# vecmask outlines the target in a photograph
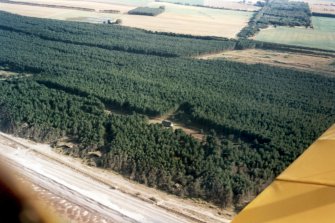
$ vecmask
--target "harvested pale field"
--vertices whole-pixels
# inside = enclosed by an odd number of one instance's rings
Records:
[[[109,19],[122,19],[122,25],[132,27],[145,29],[154,31],[169,32],[206,36],[216,36],[232,38],[246,25],[252,15],[252,12],[243,12],[227,10],[203,8],[199,7],[185,6],[166,3],[159,3],[153,2],[146,5],[152,7],[158,7],[162,5],[166,6],[166,11],[160,15],[155,17],[134,15],[130,15],[126,14],[127,11],[134,8],[134,6],[128,6],[117,4],[111,4],[89,1],[77,1],[63,0],[58,2],[54,1],[33,0],[30,2],[45,4],[45,3],[77,7],[85,7],[97,10],[104,10],[109,9],[121,11],[121,14],[116,14],[82,11],[76,10],[55,8],[35,6],[1,3],[0,10],[27,16],[65,20],[97,23],[101,23]]]
[[[262,63],[277,66],[291,68],[295,68],[304,70],[321,72],[332,75],[335,75],[335,66],[331,63],[334,63],[335,59],[335,54],[332,56],[321,56],[304,54],[298,53],[286,52],[282,52],[266,50],[252,49],[242,50],[228,51],[216,54],[204,55],[196,58],[203,59],[218,59],[222,58],[226,59],[250,64]]]
[[[178,4],[190,5],[197,6],[202,6],[216,8],[222,8],[235,10],[252,11],[256,11],[260,9],[260,7],[254,6],[255,2],[249,1],[246,3],[241,2],[243,1],[235,0],[160,0],[163,2]]]
[[[211,0],[204,0],[204,6],[213,7],[230,9],[237,10],[256,11],[260,9],[260,7],[254,6],[254,4],[252,2],[248,3],[243,3],[240,1],[229,1]]]
[[[44,4],[60,6],[75,7],[79,7],[91,9],[98,11],[101,10],[118,10],[122,13],[128,12],[130,10],[134,8],[133,6],[129,6],[120,4],[113,4],[105,2],[86,1],[72,0],[23,0],[19,0],[19,2],[30,3],[40,4]],[[14,3],[17,1],[10,1]]]
[[[306,1],[309,5],[312,12],[319,13],[335,14],[335,0],[304,0],[305,3]]]
[[[33,6],[19,5],[2,3],[0,5],[0,10],[9,12],[21,15],[34,17],[45,18],[52,18],[63,15],[64,14],[68,14],[68,15],[78,12],[74,10],[62,9],[40,7]]]
[[[125,13],[135,7],[130,6],[120,5],[116,5],[101,3],[97,3],[85,1],[80,2],[78,1],[65,0],[59,1],[31,0],[33,1],[22,0],[28,3],[46,4],[62,6],[73,7],[78,7],[89,8],[97,11],[84,11],[72,9],[68,9],[48,7],[26,5],[16,4],[0,3],[0,10],[6,11],[8,12],[26,16],[42,18],[46,18],[62,20],[80,21],[84,22],[101,23],[107,19],[111,19],[114,14],[107,13],[103,13],[97,12],[100,10],[117,10],[121,12],[121,13]]]
[[[146,29],[155,31],[170,32],[206,36],[218,36],[232,38],[245,26],[246,26],[252,14],[251,12],[243,12],[217,9],[213,9],[189,6],[178,5],[166,3],[152,3],[148,6],[155,7],[162,5],[166,6],[166,11],[163,13],[155,17],[151,17],[130,15],[122,15],[123,25],[133,27]]]
[[[218,36],[223,37],[234,38],[239,31],[247,24],[246,20],[242,18],[237,18],[230,20],[226,20],[230,17],[229,15],[215,16],[207,15],[205,14],[201,16],[188,16],[180,14],[169,14],[165,13],[160,16],[156,17],[154,22],[152,18],[140,16],[122,16],[122,24],[126,26],[145,29],[155,31],[168,32],[172,32],[176,33],[197,35],[204,36]]]
[[[260,41],[280,43],[285,44],[324,49],[329,50],[335,50],[335,18],[317,17],[312,16],[313,29],[309,28],[295,27],[280,27],[274,28],[272,27],[261,31],[253,38]]]
[[[192,5],[204,5],[204,0],[162,0],[162,2],[166,2],[179,4]]]

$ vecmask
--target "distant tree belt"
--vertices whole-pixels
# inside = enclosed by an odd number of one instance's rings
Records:
[[[211,40],[218,40],[227,42],[230,41],[236,42],[235,41],[234,39],[230,39],[225,37],[209,36],[198,36],[190,34],[184,34],[168,32],[153,31],[149,30],[143,30],[147,33],[159,35],[170,36],[177,37],[181,37],[193,39]]]
[[[335,14],[327,13],[323,13],[313,12],[312,14],[313,16],[326,17],[335,18]]]
[[[106,10],[99,10],[99,12],[105,13],[118,14],[121,12],[118,10],[108,9]]]
[[[144,7],[138,7],[129,11],[128,10],[128,14],[135,15],[139,15],[152,16],[156,16],[164,12],[165,10],[164,6],[158,8]]]
[[[259,49],[272,50],[290,52],[303,53],[308,54],[330,56],[334,56],[335,52],[334,50],[330,50],[314,48],[310,47],[305,47],[290,45],[281,44],[275,43],[258,41],[247,39],[242,38],[236,41],[235,49],[237,50],[252,49]]]
[[[270,25],[289,26],[300,26],[311,27],[311,18],[312,14],[309,8],[308,3],[302,2],[297,2],[286,0],[273,0],[271,1],[267,1],[261,9],[252,16],[247,26],[242,29],[238,34],[238,37],[247,38],[253,36],[262,29],[266,28]]]
[[[258,193],[264,185],[280,172],[334,121],[333,113],[335,93],[335,79],[327,76],[259,64],[251,65],[221,60],[214,61],[193,59],[186,56],[215,52],[238,46],[235,40],[210,40],[150,33],[142,30],[120,27],[28,18],[0,12],[0,69],[18,72],[17,76],[0,81],[0,126],[2,130],[39,141],[51,142],[65,136],[74,140],[78,146],[65,152],[69,154],[93,161],[99,166],[115,170],[132,179],[178,195],[196,197],[224,206],[237,205],[245,196]],[[201,143],[179,130],[173,131],[160,126],[147,124],[147,116],[163,115],[173,111],[209,133]],[[105,110],[110,107],[137,114],[129,115],[107,115]],[[126,50],[114,50],[93,45],[122,46]],[[102,157],[89,157],[89,151],[101,150]],[[239,47],[252,47],[253,43],[241,42]],[[143,53],[128,52],[127,49],[142,49]],[[171,53],[178,57],[163,56]],[[27,72],[33,76],[26,77]]]

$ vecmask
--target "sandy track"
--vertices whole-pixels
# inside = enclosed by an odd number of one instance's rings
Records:
[[[54,161],[45,159],[41,156],[37,156],[29,150],[20,147],[14,150],[7,146],[1,146],[0,153],[5,157],[10,168],[18,171],[32,182],[40,187],[48,189],[58,196],[71,201],[81,207],[100,214],[106,222],[184,222],[191,222],[187,220],[161,209],[153,204],[150,204],[113,189],[77,172]]]
[[[230,222],[222,215],[217,214],[230,214],[213,206],[209,207],[201,204],[196,204],[189,200],[180,199],[141,185],[120,179],[122,177],[100,169],[88,167],[69,157],[62,156],[52,151],[49,146],[35,143],[25,140],[0,133],[0,155],[4,156],[11,168],[21,170],[20,173],[26,179],[32,182],[39,195],[43,197],[49,197],[48,202],[52,202],[52,206],[61,213],[65,213],[65,217],[69,218],[74,217],[85,220],[74,222],[168,222]],[[150,202],[149,197],[159,198],[157,203]],[[109,185],[113,185],[116,189],[112,189]]]
[[[38,196],[37,199],[42,201],[46,206],[51,206],[50,211],[55,212],[60,215],[65,219],[79,223],[85,222],[100,223],[125,222],[136,222],[131,219],[113,210],[108,210],[112,212],[106,213],[107,208],[93,200],[94,199],[85,198],[79,193],[72,189],[61,184],[56,181],[46,177],[10,159],[0,157],[1,161],[6,163],[9,168],[14,171],[20,183],[26,184],[30,183],[31,188],[35,193]],[[95,204],[98,207],[90,207]],[[76,200],[72,198],[76,196]],[[24,173],[21,171],[24,170]]]

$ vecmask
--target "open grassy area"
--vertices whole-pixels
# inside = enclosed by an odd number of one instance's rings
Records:
[[[312,17],[312,22],[314,29],[309,29],[298,27],[283,27],[271,28],[263,30],[258,34],[256,35],[255,39],[262,41],[280,43],[294,45],[309,47],[313,47],[322,49],[326,49],[335,50],[335,18],[316,17]]]

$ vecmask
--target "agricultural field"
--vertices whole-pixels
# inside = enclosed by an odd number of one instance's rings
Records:
[[[260,31],[254,38],[255,40],[278,43],[309,47],[331,50],[335,50],[335,18],[317,17],[312,17],[312,21],[313,29],[309,28],[295,27],[279,27],[275,28],[273,27],[266,29]]]
[[[74,7],[78,7],[91,9],[96,11],[103,10],[114,9],[113,6],[117,7],[121,12],[125,12],[131,8],[135,7],[130,5],[128,6],[120,4],[111,4],[110,2],[106,1],[105,3],[103,2],[86,1],[66,0],[58,0],[60,1],[54,0],[21,0],[17,2],[15,1],[11,1],[11,2],[16,4],[12,4],[18,6],[31,3],[34,4],[39,4],[50,5],[59,6]],[[1,6],[2,4],[6,5],[2,7],[4,7],[10,3],[2,2],[1,1]],[[49,7],[44,7],[47,8]],[[33,10],[36,11],[38,10]]]
[[[108,5],[113,4],[129,6],[135,7],[140,6],[145,6],[150,3],[155,2],[155,0],[58,0],[60,1],[52,0],[19,0],[19,2],[25,2],[44,3],[50,3],[54,4],[54,2],[63,5],[63,4],[70,5],[82,5],[83,7],[90,4],[90,5],[94,5],[93,6],[97,4],[99,5],[104,4]]]
[[[204,2],[206,1],[202,0],[163,0],[160,2],[166,2],[179,4],[192,5],[204,5]]]
[[[211,0],[204,0],[204,6],[222,8],[230,9],[235,10],[241,10],[252,11],[256,11],[260,9],[260,7],[254,6],[254,2],[250,1],[246,1],[249,3],[243,3],[240,1],[229,1]]]
[[[242,3],[241,1],[237,0],[226,0],[222,1],[218,0],[161,0],[161,2],[166,2],[178,4],[191,5],[202,6],[214,8],[222,8],[235,10],[252,11],[256,11],[260,9],[260,7],[254,6],[255,1],[249,1],[246,3]]]
[[[335,67],[333,64],[335,61],[335,54],[327,56],[320,56],[316,55],[299,53],[291,52],[286,52],[270,50],[252,49],[248,49],[246,50],[240,50],[226,51],[219,53],[204,55],[196,57],[196,58],[208,60],[219,59],[224,59],[246,63],[251,64],[262,63],[271,65],[276,66],[290,68],[295,68],[308,71],[321,72],[331,75],[335,75]]]
[[[120,4],[102,2],[61,0],[63,1],[47,1],[48,5],[49,4],[90,8],[96,10],[92,12],[65,9],[13,4],[1,3],[0,10],[27,16],[74,21],[96,23],[101,23],[109,19],[113,20],[122,19],[122,25],[125,26],[144,29],[153,31],[170,32],[206,36],[216,36],[232,38],[246,25],[252,15],[252,12],[244,12],[204,8],[171,4],[167,3],[155,2],[145,4],[150,7],[157,8],[162,5],[166,8],[164,13],[153,18],[137,15],[128,15],[127,12],[137,7],[124,3]],[[97,12],[100,10],[119,10],[120,14],[103,13]],[[26,2],[45,3],[46,1],[39,0],[23,0]]]
[[[306,1],[309,5],[312,12],[317,13],[335,14],[335,0],[304,0],[305,3]]]
[[[216,36],[234,38],[239,31],[246,25],[252,15],[252,12],[243,12],[226,10],[205,8],[191,6],[187,6],[164,3],[151,3],[150,7],[157,7],[161,5],[164,5],[166,9],[164,13],[154,18],[141,18],[144,16],[135,16],[123,15],[121,18],[125,26],[147,29],[155,31],[170,32],[206,36]]]
[[[22,15],[33,17],[53,19],[74,21],[96,23],[102,23],[107,20],[112,18],[111,13],[100,13],[99,10],[117,10],[121,13],[125,13],[134,8],[134,7],[122,5],[113,5],[102,3],[96,3],[83,1],[83,2],[70,1],[66,0],[60,1],[47,1],[48,5],[49,4],[61,6],[76,7],[83,7],[95,10],[93,11],[85,11],[70,9],[57,8],[26,5],[15,4],[1,3],[0,6],[0,10]],[[46,1],[39,0],[35,0],[31,1],[23,0],[25,2],[30,2],[40,4],[45,4]]]

